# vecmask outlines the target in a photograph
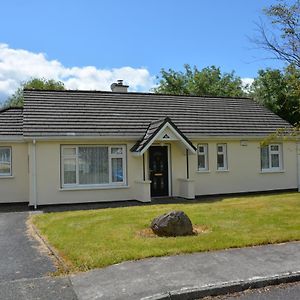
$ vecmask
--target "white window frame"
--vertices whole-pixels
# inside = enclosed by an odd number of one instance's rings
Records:
[[[60,163],[61,169],[61,188],[77,188],[83,187],[81,188],[94,187],[114,187],[125,186],[127,182],[127,161],[126,156],[127,150],[125,145],[72,145],[61,145]],[[99,147],[108,148],[108,165],[109,179],[109,183],[97,184],[79,184],[79,147]],[[64,184],[64,159],[67,158],[76,159],[76,183],[68,184]],[[123,181],[117,182],[112,182],[112,158],[122,158],[123,176]],[[75,148],[75,154],[71,155],[63,155],[63,150],[68,148]],[[111,154],[112,148],[122,148],[122,154]]]
[[[197,168],[199,172],[204,172],[209,170],[208,155],[208,144],[206,143],[202,143],[204,144],[198,144],[197,149],[198,150],[197,157],[198,161],[197,159]],[[204,168],[200,168],[199,165],[199,156],[204,156],[205,167]],[[203,153],[199,151],[200,147],[204,147],[204,151]]]
[[[261,153],[260,151],[261,165],[261,171],[264,172],[275,172],[282,171],[283,169],[283,155],[282,144],[278,143],[273,143],[266,146],[264,146],[268,148],[268,163],[269,167],[267,168],[263,168],[262,165],[262,158]],[[278,154],[279,158],[279,167],[272,167],[272,154]],[[272,150],[272,146],[277,146],[278,148],[278,150]]]
[[[10,155],[10,159],[9,163],[10,173],[0,173],[0,178],[3,177],[8,177],[12,176],[12,147],[8,146],[0,146],[0,150],[1,149],[9,150]],[[3,163],[7,164],[7,162],[5,161],[2,162],[1,160],[0,163]]]
[[[217,144],[217,171],[228,171],[228,161],[227,148],[227,144],[225,143],[221,143]],[[224,160],[224,166],[222,167],[218,167],[218,157],[219,153],[221,155],[222,153]],[[222,147],[222,151],[219,151],[219,147]]]

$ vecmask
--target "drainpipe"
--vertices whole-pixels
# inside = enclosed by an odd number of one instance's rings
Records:
[[[36,141],[34,138],[33,142],[32,157],[32,189],[33,195],[34,209],[37,209],[37,185],[36,168]]]
[[[145,170],[145,155],[143,152],[143,158],[142,156],[143,160],[143,181],[147,180],[146,179]]]
[[[188,149],[186,149],[186,167],[187,179],[189,179],[189,162]]]

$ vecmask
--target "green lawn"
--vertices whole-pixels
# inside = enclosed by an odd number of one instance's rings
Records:
[[[160,256],[228,248],[233,247],[239,247],[296,240],[300,240],[300,192],[273,195],[250,196],[231,198],[214,202],[183,204],[177,204],[146,206],[54,213],[35,215],[31,218],[33,222],[69,265],[72,271],[83,271],[98,267],[102,267],[128,260],[132,260],[155,256]],[[207,228],[207,232],[194,236],[172,238],[148,237],[139,233],[150,225],[152,218],[171,210],[184,210],[192,220],[193,224]]]

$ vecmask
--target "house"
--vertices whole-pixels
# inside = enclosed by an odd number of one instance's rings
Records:
[[[260,142],[278,128],[291,127],[287,122],[250,99],[245,98],[181,96],[126,92],[128,87],[123,85],[122,81],[112,84],[112,92],[84,91],[59,91],[25,90],[24,108],[7,108],[0,111],[0,202],[27,202],[32,206],[52,204],[129,200],[150,201],[152,197],[164,197],[175,196],[190,199],[203,195],[274,190],[296,189],[299,184],[299,166],[296,141],[279,139],[262,148]]]

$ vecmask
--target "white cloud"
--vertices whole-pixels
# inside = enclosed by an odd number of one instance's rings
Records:
[[[110,90],[110,84],[119,79],[124,79],[124,82],[130,86],[130,91],[146,91],[155,86],[155,79],[146,68],[133,68],[128,66],[119,68],[107,69],[99,69],[93,66],[77,67],[66,68],[62,63],[57,60],[48,60],[44,53],[35,53],[21,49],[12,49],[6,44],[0,44],[0,95],[9,96],[14,92],[21,82],[35,77],[59,80],[65,83],[65,88],[70,89],[95,90]]]
[[[245,87],[248,86],[246,85],[251,86],[254,80],[254,78],[241,78],[243,86]]]

